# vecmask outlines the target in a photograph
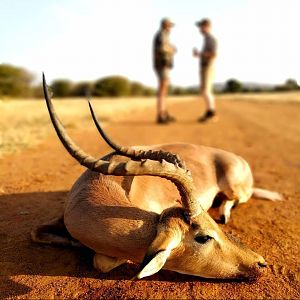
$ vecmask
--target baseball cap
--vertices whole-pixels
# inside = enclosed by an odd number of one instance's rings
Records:
[[[163,18],[161,21],[161,26],[169,25],[169,26],[173,27],[175,24],[168,18]]]
[[[209,19],[205,18],[201,20],[196,22],[195,25],[198,27],[205,25],[210,25],[211,23],[211,21]]]

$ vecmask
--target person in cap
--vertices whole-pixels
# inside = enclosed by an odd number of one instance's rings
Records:
[[[211,21],[208,19],[204,19],[195,23],[204,38],[203,48],[199,52],[195,47],[193,50],[193,56],[200,59],[200,92],[203,97],[205,101],[206,108],[206,112],[198,119],[198,122],[205,122],[209,120],[216,120],[216,115],[215,98],[213,94],[214,67],[214,64],[217,53],[217,42],[215,38],[211,33]]]
[[[173,66],[173,57],[176,52],[176,47],[169,42],[169,36],[171,29],[174,25],[168,18],[163,18],[161,22],[159,31],[155,35],[153,43],[153,66],[155,71],[158,78],[157,106],[157,123],[162,124],[167,124],[176,120],[170,115],[167,110],[166,99],[168,93],[169,83],[169,76],[170,70]]]

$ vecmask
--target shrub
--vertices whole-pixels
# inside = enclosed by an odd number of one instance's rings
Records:
[[[71,95],[72,85],[71,81],[70,81],[66,79],[57,79],[52,82],[51,87],[53,94],[54,97],[67,97]]]
[[[126,78],[119,76],[111,76],[109,77],[103,78],[96,81],[94,85],[93,91],[93,95],[94,95],[102,97],[108,96],[106,97],[113,97],[128,96],[130,93],[130,82]]]
[[[89,96],[91,95],[92,85],[90,82],[81,82],[74,84],[71,92],[72,96],[76,96],[81,97]]]
[[[0,64],[0,96],[22,96],[26,97],[31,95],[31,84],[33,77],[29,72],[22,68],[13,66],[8,64]]]
[[[231,79],[226,82],[224,90],[225,92],[234,93],[242,92],[243,90],[243,86],[241,82],[235,79]]]
[[[300,87],[297,82],[296,80],[292,79],[287,79],[284,84],[275,86],[274,91],[289,91],[296,90],[300,89]]]
[[[143,97],[144,96],[155,96],[156,94],[156,90],[152,88],[148,87],[144,87]]]
[[[145,87],[145,86],[138,82],[132,82],[131,85],[130,91],[130,95],[135,96],[139,96],[144,95]]]

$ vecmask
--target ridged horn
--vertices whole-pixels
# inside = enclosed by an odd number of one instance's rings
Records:
[[[81,148],[77,146],[69,136],[57,116],[52,103],[47,87],[45,76],[43,73],[43,86],[44,94],[51,121],[60,140],[71,156],[77,160],[80,164],[93,171],[101,173],[105,175],[126,176],[141,176],[143,175],[156,176],[168,179],[175,184],[181,196],[183,206],[187,211],[190,217],[197,215],[202,212],[202,207],[198,204],[194,194],[194,184],[190,172],[178,166],[163,159],[160,161],[151,160],[147,159],[138,161],[130,160],[126,162],[110,162],[96,158],[84,152]]]
[[[96,117],[94,110],[91,104],[89,99],[87,99],[89,106],[90,111],[95,125],[101,136],[111,148],[115,150],[118,154],[138,160],[143,159],[148,159],[160,161],[164,159],[166,161],[175,164],[181,168],[186,169],[184,161],[182,161],[178,155],[168,152],[159,150],[157,151],[150,150],[146,151],[142,150],[136,150],[130,147],[121,146],[112,141],[107,135],[104,131]]]

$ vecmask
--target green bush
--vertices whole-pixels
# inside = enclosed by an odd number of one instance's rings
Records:
[[[286,89],[287,90],[298,90],[300,87],[295,79],[290,79],[292,78],[288,79],[287,79],[284,85],[284,86]]]
[[[54,97],[67,97],[71,95],[72,87],[72,82],[66,79],[57,79],[59,80],[54,80],[51,85],[51,87],[53,94]]]
[[[171,86],[169,89],[169,93],[172,95],[178,96],[181,95],[185,95],[186,93],[186,89],[182,87],[176,86]]]
[[[130,91],[130,95],[133,96],[140,96],[144,95],[145,87],[144,85],[138,82],[132,82],[131,84]]]
[[[295,79],[287,79],[284,84],[275,86],[274,91],[288,91],[299,90],[300,88],[300,87]]]
[[[31,95],[31,85],[33,77],[29,72],[22,68],[13,66],[8,64],[0,64],[0,96],[10,96],[14,97],[19,96],[26,97]]]
[[[130,95],[130,87],[131,89],[130,82],[125,77],[119,76],[109,76],[111,77],[107,77],[97,80],[94,85],[93,90],[93,95],[103,97],[119,97],[126,96]]]
[[[40,85],[36,85],[32,87],[32,96],[36,98],[43,98],[44,96],[43,88],[42,84],[38,84]]]
[[[235,79],[231,79],[226,82],[224,90],[225,92],[234,93],[242,92],[243,90],[243,86],[241,82]]]
[[[72,96],[84,97],[89,96],[91,95],[92,85],[90,82],[79,82],[74,84],[71,92]]]
[[[148,87],[144,87],[143,97],[144,96],[148,96],[146,97],[151,96],[155,96],[156,94],[156,90],[152,88]]]

